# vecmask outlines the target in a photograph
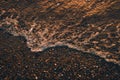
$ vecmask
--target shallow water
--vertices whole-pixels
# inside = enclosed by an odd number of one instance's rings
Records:
[[[120,38],[120,19],[115,16],[112,15],[118,15],[119,18],[119,15],[115,13],[118,12],[119,14],[119,8],[115,8],[117,1],[119,4],[119,0],[113,1],[97,1],[95,0],[91,1],[87,1],[83,0],[79,2],[78,0],[64,1],[60,0],[60,3],[59,1],[53,2],[55,1],[42,1],[44,2],[39,1],[35,1],[33,5],[30,1],[25,1],[23,5],[19,0],[15,5],[13,1],[8,1],[8,3],[3,1],[4,4],[0,5],[1,9],[0,10],[0,27],[5,29],[8,32],[14,35],[15,36],[23,36],[26,38],[27,42],[27,46],[34,52],[42,51],[47,48],[55,46],[67,46],[84,52],[93,53],[107,60],[108,61],[120,64],[120,48],[119,44]],[[4,6],[5,4],[10,6]],[[85,5],[89,5],[90,6],[85,6]],[[72,6],[75,5],[77,6]]]

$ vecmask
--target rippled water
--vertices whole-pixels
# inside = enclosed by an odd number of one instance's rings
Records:
[[[84,52],[93,53],[104,58],[108,61],[120,64],[120,21],[117,17],[113,17],[113,14],[115,14],[118,10],[117,9],[112,13],[111,14],[107,8],[119,1],[114,1],[98,2],[94,0],[93,2],[91,1],[89,2],[82,0],[79,4],[77,0],[74,2],[73,0],[70,2],[63,2],[58,4],[51,2],[47,1],[43,2],[39,1],[32,5],[32,4],[27,7],[25,5],[21,7],[25,9],[24,10],[20,12],[21,9],[16,9],[16,10],[12,8],[7,11],[3,9],[4,10],[0,10],[0,27],[5,29],[8,32],[14,35],[15,36],[23,36],[26,38],[28,47],[32,49],[30,50],[34,52],[42,51],[47,48],[49,47],[58,46],[62,46],[62,45],[79,50]],[[33,8],[36,12],[35,14],[33,10]],[[11,5],[15,5],[12,2]],[[72,7],[71,8],[72,5],[77,5]],[[85,6],[84,5],[90,5],[88,6],[83,7]],[[66,4],[62,6],[63,3]],[[61,5],[60,9],[58,7]],[[46,4],[48,4],[51,3],[47,6]],[[36,6],[38,7],[36,9],[35,5]],[[41,11],[39,13],[38,9],[39,10]],[[52,6],[50,5],[55,4]],[[83,11],[81,9],[82,7]],[[58,9],[55,8],[57,7]]]
[[[3,27],[9,32],[15,36],[24,36],[27,40],[27,44],[30,49],[31,47],[31,51],[35,52],[42,51],[47,48],[55,46],[63,46],[61,45],[67,46],[71,48],[72,48],[83,51],[84,52],[93,53],[100,56],[104,58],[108,61],[111,61],[119,64],[119,60],[117,59],[116,58],[116,57],[120,58],[113,53],[118,53],[117,49],[119,48],[119,46],[117,47],[117,44],[113,41],[115,40],[110,40],[111,36],[109,35],[111,34],[110,29],[113,25],[114,24],[110,24],[99,26],[96,24],[97,25],[89,24],[89,25],[85,27],[81,26],[71,26],[73,25],[68,26],[64,26],[64,25],[60,23],[50,24],[44,21],[33,22],[29,23],[30,26],[19,27],[17,24],[18,24],[17,19],[16,21],[11,19],[6,19],[5,22],[6,26]],[[116,28],[118,28],[120,24],[117,24],[114,28],[116,29],[116,34],[120,35],[117,32],[119,32],[119,29]],[[109,49],[112,46],[116,46],[116,50],[112,51],[108,51],[112,49],[113,48]],[[117,40],[119,40],[119,36],[112,36]],[[109,56],[114,56],[110,58],[106,58]],[[12,21],[14,24],[15,25],[10,24]],[[3,22],[2,24],[4,24]],[[115,56],[115,59],[114,57]]]

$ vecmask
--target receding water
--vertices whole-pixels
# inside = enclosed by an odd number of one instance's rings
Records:
[[[112,55],[114,56],[114,53],[104,50],[103,47],[108,48],[107,46],[117,45],[115,44],[108,39],[110,37],[105,38],[98,35],[109,35],[110,32],[106,32],[110,25],[111,26],[113,25],[109,24],[107,25],[109,26],[103,25],[99,26],[95,24],[90,24],[86,27],[80,26],[74,26],[68,25],[70,26],[65,26],[60,23],[51,24],[44,21],[42,21],[34,22],[34,21],[29,23],[30,26],[25,26],[23,27],[27,27],[27,31],[26,29],[19,26],[17,26],[18,22],[16,19],[11,19],[7,18],[1,25],[3,24],[7,24],[7,26],[11,26],[5,28],[7,32],[8,32],[14,35],[15,36],[24,36],[26,38],[28,47],[34,52],[42,51],[50,47],[59,46],[68,46],[68,47],[76,49],[84,52],[93,53],[100,56],[104,58],[108,61],[114,62],[120,64],[120,61],[116,59],[110,58],[108,60],[107,56]],[[116,36],[115,36],[115,38],[120,38]],[[116,53],[118,52],[113,51]],[[11,24],[12,23],[14,24]],[[117,26],[116,27],[117,29]],[[118,31],[119,33],[119,30]],[[117,34],[117,31],[116,32]],[[110,42],[112,43],[109,43]]]

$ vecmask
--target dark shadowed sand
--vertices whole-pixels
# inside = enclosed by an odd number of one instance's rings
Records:
[[[0,80],[119,80],[120,78],[120,66],[117,65],[112,63],[107,62],[103,59],[98,56],[91,54],[81,52],[74,49],[70,49],[70,48],[64,46],[54,47],[49,48],[41,52],[34,53],[30,51],[30,50],[26,45],[26,41],[24,37],[16,37],[8,33],[1,29],[0,32]]]
[[[120,80],[120,0],[0,0],[0,80]]]

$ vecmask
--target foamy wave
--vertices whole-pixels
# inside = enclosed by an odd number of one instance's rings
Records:
[[[115,24],[110,22],[102,25],[96,24],[87,24],[87,26],[78,26],[77,24],[71,25],[65,25],[63,22],[59,21],[59,20],[54,23],[48,23],[48,22],[43,20],[39,21],[34,21],[28,22],[22,21],[27,25],[23,25],[23,27],[22,28],[20,23],[19,25],[20,20],[19,22],[17,18],[12,19],[12,18],[7,17],[1,21],[0,22],[0,26],[4,26],[4,27],[6,30],[7,31],[15,36],[23,36],[26,38],[28,47],[31,48],[31,51],[36,52],[45,50],[47,48],[57,46],[68,46],[68,47],[83,51],[84,52],[93,53],[104,58],[108,61],[120,64],[120,60],[118,58],[116,59],[117,56],[114,54],[119,54],[120,52],[120,46],[118,51],[111,52],[104,49],[108,49],[116,45],[117,45],[114,41],[114,40],[110,40],[111,36],[109,34],[112,32],[108,30],[112,26],[118,30],[115,33],[119,36],[112,37],[113,38],[117,40],[116,42],[118,42],[118,41],[120,37],[119,37],[120,28],[120,24],[118,23]],[[113,57],[109,58],[107,58],[108,55],[112,55]],[[81,24],[81,21],[77,23]],[[114,57],[115,55],[115,58],[112,58]],[[107,39],[106,37],[107,35]],[[18,17],[19,19],[19,16]],[[117,26],[114,26],[115,25]]]

